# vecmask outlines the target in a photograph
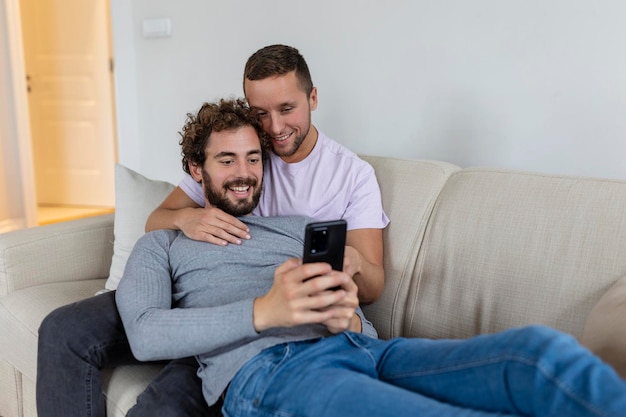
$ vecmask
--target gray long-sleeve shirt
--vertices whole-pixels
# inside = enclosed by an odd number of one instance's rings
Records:
[[[245,362],[264,349],[285,342],[331,336],[324,325],[305,325],[292,328],[275,328],[257,334],[253,324],[253,304],[255,298],[266,294],[272,286],[276,267],[291,257],[302,257],[304,228],[312,219],[300,216],[274,217],[245,216],[239,219],[249,226],[253,238],[238,245],[219,246],[189,239],[181,231],[161,230],[148,233],[138,240],[130,256],[116,294],[117,303],[134,355],[141,360],[157,360],[196,356],[200,365],[199,374],[203,381],[203,392],[208,403],[213,404],[235,374]],[[377,337],[376,331],[359,310],[364,334]]]

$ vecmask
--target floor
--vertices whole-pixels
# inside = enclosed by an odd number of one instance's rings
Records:
[[[37,209],[38,223],[39,225],[43,225],[81,218],[115,212],[113,207],[93,207],[71,206],[63,206],[41,205]]]

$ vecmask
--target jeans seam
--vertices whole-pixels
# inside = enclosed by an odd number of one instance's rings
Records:
[[[563,393],[584,408],[598,416],[610,417],[610,415],[604,413],[592,404],[580,398],[575,393],[570,386],[554,376],[549,370],[544,367],[538,362],[535,364],[530,360],[525,361],[520,359],[519,361],[522,363],[532,367],[535,366],[543,376],[557,387],[559,387]]]
[[[392,376],[385,376],[385,379],[390,380],[416,376],[424,376],[444,372],[452,372],[465,369],[489,364],[493,364],[504,361],[515,362],[537,369],[546,380],[560,389],[562,393],[566,395],[579,405],[598,416],[611,417],[589,403],[579,398],[569,385],[565,384],[559,379],[554,376],[551,372],[539,363],[530,358],[523,356],[508,356],[495,357],[448,367],[442,368],[434,368],[427,371],[415,372],[411,372],[400,374],[396,374]]]
[[[93,394],[93,371],[96,367],[100,372],[104,367],[94,366],[92,359],[94,354],[112,346],[128,345],[128,341],[124,339],[119,339],[109,343],[105,343],[89,347],[87,355],[81,356],[81,359],[87,363],[86,384],[85,389],[86,405],[88,416],[94,415],[93,405],[94,401]]]
[[[361,345],[356,339],[358,336],[358,334],[353,334],[349,332],[344,332],[345,337],[355,346],[369,357],[371,361],[373,366],[375,367],[377,362],[375,357],[372,354],[369,349],[368,349],[364,346]],[[354,336],[356,335],[357,337]]]

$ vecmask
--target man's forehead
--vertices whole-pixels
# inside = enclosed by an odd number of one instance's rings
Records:
[[[207,152],[211,154],[247,154],[261,151],[260,139],[255,129],[251,126],[245,126],[238,129],[232,130],[225,130],[218,132],[212,132],[207,143]]]
[[[250,106],[254,110],[267,110],[267,107],[278,107],[292,105],[300,99],[302,95],[306,96],[306,94],[299,86],[294,71],[289,73],[270,77],[260,80],[245,80],[245,90],[246,98]]]

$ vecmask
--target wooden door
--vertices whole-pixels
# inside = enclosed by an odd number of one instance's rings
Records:
[[[114,206],[114,164],[116,159],[111,58],[109,5],[107,0],[20,0],[26,67],[29,89],[29,106],[31,122],[33,156],[38,204],[108,206]]]

